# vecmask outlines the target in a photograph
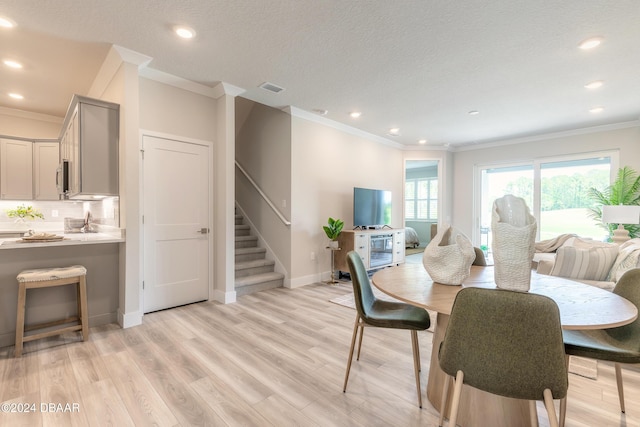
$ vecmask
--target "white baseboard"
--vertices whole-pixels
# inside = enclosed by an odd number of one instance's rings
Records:
[[[210,301],[217,301],[224,304],[227,304],[236,302],[237,295],[236,291],[232,291],[228,292],[218,290],[214,290],[212,298],[210,298]]]
[[[142,323],[143,314],[138,311],[131,313],[122,313],[120,309],[118,309],[117,318],[118,324],[123,328],[127,328],[135,326],[141,325]]]

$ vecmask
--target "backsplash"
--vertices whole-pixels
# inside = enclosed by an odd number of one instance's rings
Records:
[[[109,198],[98,201],[37,201],[33,200],[23,201],[17,200],[13,201],[7,200],[0,200],[0,229],[32,229],[37,231],[44,230],[64,230],[64,218],[68,217],[73,218],[84,218],[87,212],[91,212],[92,222],[94,224],[118,228],[119,226],[119,198],[115,198]],[[44,219],[28,220],[21,222],[7,216],[6,209],[15,209],[20,205],[31,206],[44,215]]]

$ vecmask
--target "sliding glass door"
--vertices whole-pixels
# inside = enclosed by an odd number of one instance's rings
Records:
[[[602,240],[606,238],[607,231],[590,216],[589,209],[595,202],[588,197],[588,189],[594,187],[601,190],[608,186],[617,172],[618,164],[617,151],[604,153],[593,153],[577,156],[538,159],[525,163],[502,165],[485,165],[477,167],[477,193],[479,202],[476,207],[478,220],[474,231],[475,243],[480,246],[487,252],[491,253],[491,213],[494,200],[507,194],[512,194],[524,199],[538,222],[538,240],[549,239],[565,233],[574,233],[584,237]]]

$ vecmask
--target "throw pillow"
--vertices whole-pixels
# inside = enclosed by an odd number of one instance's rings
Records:
[[[563,246],[558,248],[554,265],[550,274],[554,276],[564,277],[572,279],[602,281],[606,280],[616,258],[618,253],[618,249],[617,245],[609,245],[605,246],[582,247],[570,246]]]

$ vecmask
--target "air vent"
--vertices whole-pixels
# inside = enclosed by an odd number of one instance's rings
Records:
[[[273,93],[279,93],[285,90],[284,88],[269,82],[262,83],[259,87],[265,90],[269,91]]]

